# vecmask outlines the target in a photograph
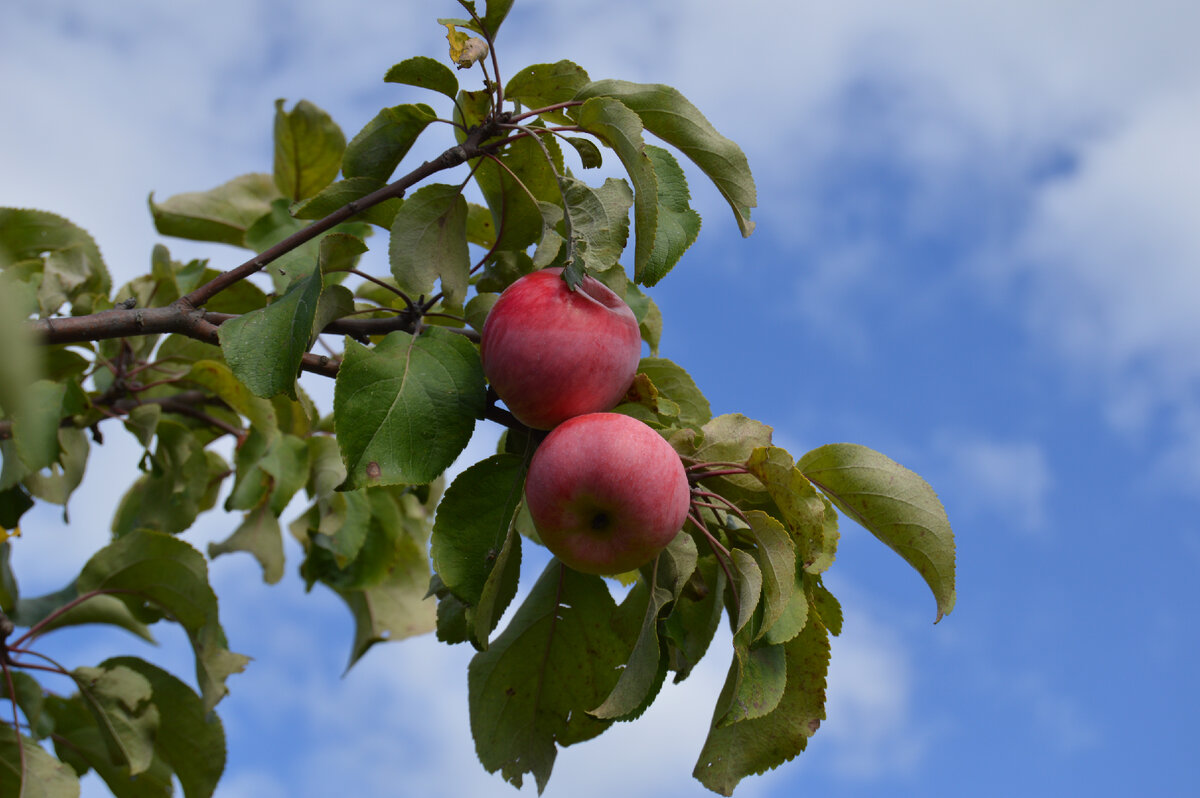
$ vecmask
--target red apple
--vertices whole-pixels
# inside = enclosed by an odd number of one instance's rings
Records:
[[[657,433],[641,421],[617,413],[595,413],[573,417],[554,428],[536,450],[530,464],[525,486],[526,504],[542,542],[567,566],[586,573],[609,575],[627,572],[648,562],[671,541],[684,525],[690,502],[690,488],[682,462],[670,445]]]
[[[585,277],[581,286],[572,292],[561,277],[561,267],[536,271],[519,279],[502,293],[485,320],[481,341],[481,355],[485,376],[511,413],[524,424],[537,429],[550,429],[568,418],[586,413],[610,410],[621,400],[633,381],[641,354],[641,342],[637,319],[623,300],[595,278]]]

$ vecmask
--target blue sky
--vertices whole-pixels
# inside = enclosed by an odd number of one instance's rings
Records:
[[[934,628],[934,603],[915,573],[849,521],[828,583],[847,608],[846,633],[834,643],[827,721],[799,760],[740,786],[738,796],[1193,795],[1200,791],[1194,713],[1200,702],[1193,663],[1200,655],[1194,575],[1200,565],[1200,312],[1200,65],[1193,53],[1200,8],[1188,2],[907,2],[518,1],[497,48],[505,71],[569,57],[597,76],[674,84],[746,151],[759,183],[758,231],[744,242],[716,191],[693,175],[692,196],[705,221],[698,244],[653,293],[667,320],[662,353],[690,370],[719,412],[743,412],[774,426],[777,441],[797,454],[827,442],[855,441],[883,451],[924,475],[940,493],[958,535],[959,574],[956,612]],[[269,170],[273,100],[306,98],[327,109],[351,135],[382,106],[424,98],[380,81],[388,66],[414,53],[443,57],[445,39],[434,18],[458,14],[453,2],[294,2],[14,0],[0,9],[0,204],[36,207],[64,214],[94,234],[119,282],[144,270],[156,240],[144,198],[206,188],[242,172]],[[224,557],[212,564],[232,647],[256,658],[221,707],[233,753],[219,796],[509,795],[512,789],[476,764],[466,718],[465,652],[424,639],[377,647],[343,680],[350,619],[331,593],[304,594],[297,578],[266,588],[249,558]],[[663,695],[643,719],[561,753],[546,795],[707,795],[689,776],[728,662],[719,642],[690,680]],[[17,573],[27,594],[61,587],[101,541],[139,452],[115,433],[94,460],[65,527],[55,510],[37,511],[14,548]],[[103,635],[61,642],[63,659],[82,665],[137,644]],[[235,250],[167,241],[177,257],[206,256],[221,268],[241,262]],[[236,520],[211,512],[187,537],[198,545],[227,536]],[[188,653],[169,633],[150,656],[188,673]],[[483,429],[469,453],[483,456],[498,430]],[[428,153],[446,146],[429,132]]]

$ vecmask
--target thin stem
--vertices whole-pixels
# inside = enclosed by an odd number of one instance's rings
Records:
[[[728,468],[739,468],[745,471],[745,464],[728,461],[698,461],[684,456],[680,458],[691,463],[691,464],[685,467],[685,470],[690,471],[711,467]]]
[[[487,154],[488,158],[506,171],[525,192],[530,199],[536,204],[538,203],[537,197],[533,195],[531,191],[507,165],[495,155]]]
[[[450,125],[461,131],[466,131],[467,129],[465,125],[452,119],[435,118],[432,121],[436,123],[442,123]],[[461,107],[460,110],[460,116],[461,114]],[[457,102],[455,102],[455,103],[457,107]]]
[[[169,408],[182,415],[188,416],[233,436],[237,441],[238,447],[244,441],[249,431],[230,424],[209,414],[188,405]]]
[[[50,667],[33,663],[14,663],[15,666],[24,670],[38,670],[72,678],[71,673],[63,665],[47,655],[35,651],[23,649],[14,650],[14,652],[22,655],[35,657],[50,663]]]
[[[281,256],[314,239],[364,210],[390,199],[403,197],[408,188],[436,173],[459,165],[503,145],[505,140],[484,146],[483,142],[495,135],[499,129],[494,119],[471,130],[463,143],[447,150],[434,160],[425,162],[398,180],[348,204],[297,232],[231,270],[225,272],[176,301],[180,305],[186,309],[200,308],[213,297],[231,285],[260,270]]]
[[[742,510],[734,503],[722,495],[708,491],[702,491],[697,488],[693,488],[692,495],[697,497],[701,497],[719,500],[725,508],[713,508],[716,509],[725,509],[734,513],[749,526],[750,522]],[[712,507],[706,504],[702,506]]]
[[[19,662],[13,662],[11,666],[23,670],[34,670],[52,673],[58,675],[70,675],[60,667],[54,666],[48,666],[35,663]],[[25,650],[16,650],[13,652],[25,656],[43,656],[36,652]]]
[[[526,119],[546,113],[571,107],[576,107],[582,105],[584,101],[572,100],[554,104],[537,109],[529,110],[518,115],[514,116],[509,119],[509,123],[519,123]]]
[[[701,519],[698,512],[694,512],[689,508],[688,517],[704,535],[713,551],[717,561],[725,574],[733,596],[735,608],[740,611],[740,598],[738,594],[736,582],[733,577],[729,567],[732,563],[732,555],[708,529],[706,524]]]
[[[12,707],[13,727],[14,735],[19,754],[19,771],[20,787],[19,796],[24,796],[25,790],[27,767],[25,749],[21,739],[19,715],[19,708],[15,686],[10,667],[7,651],[5,651],[4,656],[0,658],[0,667],[3,671]]]
[[[427,318],[432,317],[443,318],[467,324],[467,320],[463,317],[452,314],[441,312],[427,312],[422,315]]]
[[[716,477],[738,475],[744,475],[749,472],[743,467],[735,469],[729,469],[717,470],[700,474],[694,473],[688,476],[694,480],[698,480],[712,477]]]
[[[347,268],[339,270],[330,270],[333,271],[341,271],[352,274],[369,281],[400,297],[405,303],[408,309],[412,309],[417,306],[410,297],[401,289],[397,286],[392,285],[381,279],[355,268]]]
[[[128,390],[132,393],[139,393],[159,386],[173,384],[186,377],[188,371],[177,375],[143,384],[129,384]]]
[[[564,180],[555,167],[554,161],[548,149],[535,129],[519,125],[513,125],[510,120],[509,126],[532,136],[533,140],[541,149],[548,164],[556,179],[556,184],[559,190],[563,205],[563,221],[567,248],[565,260],[565,264],[569,270],[575,260],[576,246],[574,227],[565,191]]]
[[[80,596],[52,612],[40,621],[32,626],[12,643],[11,647],[19,647],[35,637],[40,635],[46,626],[61,617],[62,615],[86,601],[99,595],[104,595],[133,592],[120,590],[94,590]]]

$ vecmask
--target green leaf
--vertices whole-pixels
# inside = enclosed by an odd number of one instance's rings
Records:
[[[161,533],[134,531],[119,538],[93,555],[77,578],[76,588],[81,595],[95,591],[111,593],[126,604],[136,615],[145,614],[148,605],[170,617],[185,629],[194,649],[197,675],[206,712],[211,710],[228,691],[225,681],[229,676],[242,670],[249,659],[230,651],[219,622],[216,596],[209,585],[206,559],[200,553],[183,541]]]
[[[293,524],[293,530],[302,543],[312,543],[313,547],[308,550],[308,559],[302,569],[310,585],[319,578],[330,583],[327,573],[309,567],[318,552],[327,552],[334,568],[340,571],[348,569],[355,561],[373,531],[370,501],[365,488],[360,490],[322,494],[321,499],[303,516]],[[362,587],[354,579],[348,584],[339,580],[332,583],[337,587]],[[346,477],[343,467],[337,471],[339,481],[332,483],[334,488]],[[339,452],[337,463],[342,464]]]
[[[784,613],[796,589],[796,561],[794,544],[787,531],[779,521],[763,512],[753,510],[745,514],[750,524],[749,531],[755,541],[754,555],[763,577],[763,619],[758,633],[758,637],[769,631]]]
[[[336,440],[331,436],[319,436],[313,435],[306,440],[309,450],[309,473],[305,488],[311,498],[324,498],[330,496],[345,479],[345,469]]]
[[[669,399],[679,407],[678,422],[684,425],[699,428],[711,420],[711,409],[707,400],[689,374],[677,364],[667,359],[650,357],[640,359],[638,372],[647,376],[661,395]]]
[[[468,242],[488,250],[492,250],[496,242],[496,229],[490,211],[486,207],[473,203],[468,203],[468,209],[466,231]]]
[[[12,618],[19,600],[19,591],[17,582],[11,566],[11,543],[7,540],[0,542],[0,610]],[[13,524],[4,528],[11,529],[17,525]],[[0,521],[0,526],[4,526],[4,521]]]
[[[683,681],[706,652],[720,623],[724,608],[725,576],[712,555],[699,560],[696,570],[663,625],[669,660],[669,667],[676,672],[675,683]]]
[[[26,389],[44,376],[43,350],[35,340],[30,328],[25,322],[26,315],[16,297],[0,279],[0,340],[4,341],[5,355],[0,361],[0,410],[10,419],[25,414],[25,406],[31,399]],[[3,245],[0,243],[0,261],[4,256]],[[0,220],[5,212],[0,209]],[[0,271],[0,278],[6,273]]]
[[[505,99],[521,103],[530,109],[537,109],[569,101],[590,81],[587,72],[575,63],[567,60],[561,60],[552,64],[537,64],[526,67],[515,74],[509,81],[505,89]]]
[[[566,205],[572,218],[573,234],[578,237],[578,255],[584,266],[594,274],[616,267],[628,241],[629,221],[629,210],[634,198],[628,184],[621,180],[608,178],[602,186],[594,188],[567,178]]]
[[[731,611],[731,621],[735,635],[746,627],[753,616],[760,600],[763,583],[762,573],[753,555],[741,549],[731,550],[732,560],[730,564],[732,570],[733,590],[729,598],[737,604]]]
[[[255,395],[267,398],[282,393],[296,400],[296,380],[303,356],[309,348],[316,333],[314,326],[318,302],[323,286],[322,274],[318,263],[308,276],[295,282],[285,295],[266,307],[227,321],[218,330],[223,353],[233,372]]]
[[[41,684],[29,674],[12,668],[9,672],[15,694],[16,701],[21,713],[36,739],[43,739],[53,733],[53,723],[51,718],[43,712],[46,696]],[[13,697],[9,692],[8,678],[0,678],[0,700],[9,706]]]
[[[439,504],[431,539],[431,556],[434,568],[446,589],[469,606],[477,605],[507,538],[517,506],[522,499],[525,468],[522,458],[511,454],[497,454],[472,465],[456,477]]]
[[[29,473],[22,463],[18,455],[13,441],[0,439],[0,490],[7,490],[21,483]]]
[[[668,666],[667,652],[659,637],[659,623],[665,608],[677,599],[696,567],[698,557],[695,544],[690,535],[680,533],[653,563],[651,583],[641,580],[635,590],[646,594],[645,608],[638,637],[630,656],[614,688],[601,705],[590,712],[600,719],[630,720],[640,715],[650,704],[663,683]],[[634,600],[632,592],[628,601]]]
[[[645,128],[682,151],[711,179],[732,208],[743,236],[749,236],[755,226],[750,220],[751,209],[757,204],[755,187],[747,159],[738,145],[721,135],[690,101],[674,88],[657,84],[641,84],[615,80],[603,80],[591,83],[580,90],[574,99],[584,100],[594,97],[610,97],[618,100],[638,114]]]
[[[818,492],[808,478],[793,464],[791,456],[783,449],[776,447],[764,447],[755,450],[746,461],[747,469],[760,480],[782,514],[782,519],[794,535],[799,559],[804,570],[813,573],[822,573],[831,566],[835,557],[839,537],[836,514],[828,500]]]
[[[103,733],[80,695],[67,699],[51,694],[46,701],[47,713],[53,718],[55,751],[60,759],[71,766],[80,776],[93,768],[116,798],[169,798],[173,795],[172,775],[169,767],[159,758],[153,759],[150,768],[134,777],[128,766],[114,761],[110,756]]]
[[[35,472],[48,467],[58,460],[59,450],[58,431],[63,412],[63,405],[67,385],[47,380],[39,380],[26,387],[28,395],[13,418],[12,435],[19,456],[26,469]]]
[[[653,299],[643,292],[632,280],[627,277],[624,289],[623,298],[630,307],[638,321],[641,338],[649,345],[651,358],[659,358],[658,349],[662,333],[663,323],[661,311]]]
[[[207,798],[213,794],[224,768],[226,758],[225,737],[221,720],[214,714],[206,711],[203,701],[184,683],[169,673],[140,659],[129,657],[118,657],[106,661],[102,666],[127,669],[136,672],[151,685],[153,702],[159,712],[159,724],[155,740],[155,753],[170,766],[181,785],[185,798]]]
[[[58,462],[50,466],[49,472],[30,473],[24,480],[25,485],[33,496],[44,501],[65,506],[73,492],[81,483],[85,473],[90,448],[87,434],[81,429],[74,427],[59,427],[57,431],[59,454]],[[5,526],[1,519],[0,526]]]
[[[729,797],[744,776],[760,774],[794,758],[806,747],[808,738],[814,734],[825,717],[825,686],[830,652],[827,632],[820,624],[810,623],[802,633],[784,645],[787,680],[784,694],[774,710],[763,716],[724,726],[715,725],[720,715],[714,715],[714,723],[705,742],[693,774],[706,788]],[[719,713],[728,700],[732,686],[727,680],[725,690],[717,705]]]
[[[252,394],[245,383],[236,378],[230,366],[216,360],[204,359],[195,362],[185,378],[208,389],[232,409],[249,421],[252,429],[256,431],[268,442],[279,436],[278,418],[271,401]],[[222,328],[239,320],[234,319],[226,323]]]
[[[111,287],[111,279],[96,242],[86,231],[61,216],[43,211],[27,209],[0,208],[0,273],[23,261],[33,268],[40,265],[41,281],[37,292],[43,316],[56,312],[64,301],[72,301],[75,313],[89,313],[93,311],[94,297],[107,297]]]
[[[389,249],[391,270],[399,288],[415,301],[418,296],[432,297],[436,280],[440,279],[447,303],[461,307],[467,291],[471,263],[466,235],[467,203],[459,186],[435,184],[421,188],[403,203],[393,221]]]
[[[372,177],[355,177],[332,183],[315,196],[293,206],[291,212],[296,218],[310,220],[320,219],[331,214],[349,204],[355,202],[384,187],[384,180]],[[403,201],[397,198],[391,198],[357,213],[357,219],[385,228],[390,228],[392,221]]]
[[[15,263],[38,258],[46,253],[81,247],[87,250],[88,257],[99,270],[103,269],[103,261],[95,241],[86,231],[59,215],[40,210],[0,207],[0,268],[7,268]],[[108,283],[104,281],[102,290],[107,290]]]
[[[341,167],[342,156],[346,146],[346,139],[340,128],[327,113],[306,100],[299,101],[290,112],[284,110],[284,100],[279,98],[276,102],[274,168],[274,180],[281,193],[292,200],[303,200],[316,194],[335,179]]]
[[[786,680],[786,661],[784,647],[775,645],[750,646],[744,641],[745,635],[737,635],[735,639],[734,654],[723,695],[729,695],[729,703],[723,714],[718,710],[719,717],[714,720],[714,727],[721,728],[750,719],[763,717],[777,708],[785,692]]]
[[[211,506],[209,492],[219,480],[215,472],[219,467],[215,461],[211,461],[201,442],[187,426],[173,420],[162,419],[157,426],[158,445],[152,457],[150,472],[138,478],[128,490],[119,505],[112,524],[113,532],[119,536],[138,529],[151,529],[171,533],[178,533],[190,528],[199,512]]]
[[[546,786],[556,755],[556,744],[564,746],[590,739],[603,731],[610,724],[588,714],[587,710],[599,705],[616,684],[620,665],[627,660],[631,645],[613,626],[616,607],[601,578],[576,572],[552,560],[504,631],[484,651],[475,655],[468,669],[468,688],[471,728],[480,761],[488,772],[500,771],[505,780],[520,788],[525,773],[533,774],[540,793]]]
[[[180,297],[179,282],[179,274],[190,266],[192,275],[197,270],[193,262],[187,265],[172,261],[167,247],[162,244],[157,244],[152,248],[150,273],[139,276],[122,287],[114,297],[115,302],[134,300],[136,307],[165,307]]]
[[[427,557],[422,547],[412,545],[394,561],[390,575],[382,583],[360,590],[336,591],[348,605],[355,620],[355,633],[347,669],[351,667],[377,642],[396,641],[431,631],[436,627],[435,604],[424,599],[430,576]]]
[[[507,146],[492,159],[478,159],[472,162],[476,181],[492,214],[494,229],[499,231],[495,249],[507,251],[521,251],[538,241],[542,234],[544,223],[540,203],[558,204],[562,202],[557,176],[563,169],[561,153],[553,139],[543,141],[552,156],[549,163],[542,148],[530,138],[522,138]],[[462,92],[459,102],[463,103],[469,93]]]
[[[149,681],[133,670],[121,666],[103,667],[78,667],[71,675],[78,686],[86,706],[93,716],[113,762],[127,766],[132,777],[149,769],[154,758],[154,738],[159,722],[159,712],[151,701],[152,689]]]
[[[71,767],[52,756],[33,740],[23,735],[16,735],[10,724],[0,724],[0,794],[17,798],[78,798],[81,788],[76,774]],[[21,778],[23,763],[25,778]]]
[[[275,584],[283,577],[284,555],[281,530],[278,519],[269,506],[265,504],[246,514],[243,521],[230,537],[220,542],[211,542],[208,546],[208,555],[212,560],[223,554],[240,551],[252,554],[263,568],[263,580],[268,584]]]
[[[672,154],[665,149],[647,145],[644,152],[652,163],[658,186],[658,202],[653,250],[639,270],[638,282],[652,287],[675,266],[685,252],[697,239],[701,225],[701,217],[689,206],[690,195],[685,175]]]
[[[358,590],[380,585],[389,578],[396,563],[406,558],[420,559],[427,574],[428,565],[424,550],[428,535],[427,513],[411,490],[404,487],[387,486],[337,493],[322,501],[306,517],[307,535],[303,538],[308,556],[300,570],[309,586],[319,580],[337,590]]]
[[[346,178],[368,177],[380,181],[387,181],[426,126],[435,120],[437,114],[426,104],[405,104],[381,110],[348,144],[343,157],[342,170]]]
[[[575,111],[579,127],[597,136],[615,151],[628,173],[634,189],[635,263],[634,273],[636,283],[653,284],[656,280],[647,281],[645,271],[654,247],[658,210],[658,185],[653,164],[646,153],[642,133],[643,127],[638,115],[617,100],[604,97],[596,97],[588,100]]]
[[[830,444],[806,453],[796,466],[846,514],[894,550],[920,574],[929,586],[937,603],[936,621],[952,611],[955,601],[955,545],[953,533],[944,509],[933,489],[918,475],[887,457],[866,447],[853,444]]]
[[[384,78],[385,82],[404,84],[432,90],[440,93],[453,100],[458,91],[458,82],[453,70],[435,59],[424,56],[415,56],[399,63],[390,68]]]
[[[305,439],[294,435],[285,435],[274,441],[257,464],[270,481],[270,511],[277,517],[283,513],[293,497],[305,484],[308,474],[308,447]]]
[[[780,644],[790,641],[806,627],[810,613],[810,598],[803,584],[796,584],[785,606],[781,615],[765,632],[765,641],[769,644]]]
[[[562,206],[545,202],[541,206],[547,222],[543,237],[533,257],[536,267],[580,265],[594,274],[616,267],[627,241],[629,224],[628,213],[633,200],[632,193],[625,181],[609,178],[602,187],[594,188],[572,178],[563,178],[563,195],[571,226],[567,227]],[[569,236],[575,243],[574,253],[567,244]]]
[[[441,642],[453,645],[467,641],[470,637],[473,630],[468,630],[467,611],[466,604],[446,590],[443,595],[438,595],[436,630],[436,637]],[[485,647],[479,650],[486,650]]]
[[[356,265],[362,255],[368,251],[368,247],[365,241],[360,237],[343,232],[331,232],[321,237],[319,244],[318,260],[322,274],[333,274],[342,272]],[[316,331],[322,329],[323,325],[317,324]]]
[[[468,300],[464,309],[464,315],[470,327],[481,333],[488,314],[498,299],[500,294],[492,293],[477,293]]]
[[[157,231],[162,234],[187,239],[223,243],[244,247],[246,231],[261,217],[271,211],[271,202],[280,196],[272,175],[256,174],[243,175],[208,191],[178,194],[158,204],[151,193],[149,204]]]
[[[740,414],[725,414],[705,422],[698,435],[676,434],[671,437],[672,444],[683,454],[689,455],[701,462],[744,463],[756,447],[771,445],[772,428]],[[734,474],[712,478],[704,478],[703,484],[706,488],[734,501],[744,509],[764,509],[774,513],[774,505],[761,482],[749,474]]]
[[[810,594],[812,606],[816,611],[822,622],[834,637],[840,635],[843,623],[843,613],[840,603],[823,584],[820,576],[805,576],[805,586]]]
[[[95,595],[64,611],[59,612],[67,605],[82,596],[73,582],[62,590],[32,598],[21,598],[16,604],[12,619],[18,626],[31,627],[44,623],[39,630],[39,635],[61,628],[89,624],[107,624],[124,629],[151,643],[156,642],[147,625],[136,618],[127,604],[114,596],[103,594]],[[53,613],[60,613],[51,619]]]
[[[488,649],[490,637],[508,606],[516,595],[520,575],[521,553],[521,537],[514,525],[510,527],[486,581],[477,604],[466,609],[466,619],[470,622],[469,636],[473,646],[481,651]]]
[[[487,34],[494,38],[501,24],[504,20],[509,12],[513,4],[513,0],[486,0],[485,6],[486,11],[482,19],[483,25],[486,29]]]
[[[415,336],[402,331],[391,332],[372,350],[348,340],[343,363],[337,375],[334,400],[335,428],[348,474],[343,490],[368,485],[429,483],[446,469],[469,442],[477,418],[481,418],[486,404],[486,388],[477,348],[464,337],[432,326]]]
[[[599,168],[603,163],[603,158],[600,150],[591,139],[566,136],[565,139],[576,151],[580,159],[583,169]]]

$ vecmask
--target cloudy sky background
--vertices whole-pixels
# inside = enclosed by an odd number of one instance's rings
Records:
[[[674,84],[746,151],[759,185],[758,232],[744,242],[716,190],[693,175],[693,202],[706,221],[697,246],[653,293],[668,322],[662,351],[691,372],[719,412],[742,412],[775,426],[777,442],[796,452],[843,439],[876,447],[923,474],[941,494],[959,538],[959,598],[955,613],[933,628],[933,601],[918,578],[877,541],[848,522],[829,584],[847,609],[846,633],[834,643],[827,721],[799,760],[740,786],[738,795],[1185,795],[1200,789],[1193,714],[1200,701],[1193,664],[1200,655],[1194,575],[1200,563],[1196,497],[1200,476],[1200,62],[1194,57],[1200,7],[1188,2],[773,2],[519,1],[498,42],[503,72],[569,57],[595,76]],[[450,0],[315,2],[9,0],[0,10],[0,203],[62,213],[94,234],[118,283],[146,270],[155,235],[145,198],[208,188],[244,171],[270,171],[273,101],[307,99],[328,110],[350,136],[385,105],[433,99],[381,81],[386,68],[412,54],[445,57],[438,17],[459,14]],[[249,558],[232,556],[212,564],[232,647],[256,658],[221,707],[232,749],[221,798],[336,795],[511,795],[512,789],[476,764],[466,718],[465,651],[424,639],[377,647],[343,680],[350,617],[330,592],[305,595],[297,578],[267,589]],[[728,661],[719,639],[700,669],[641,719],[560,754],[547,795],[706,795],[690,775]],[[26,595],[60,588],[100,544],[139,452],[117,432],[94,456],[66,527],[55,509],[34,511],[13,556]],[[138,646],[125,637],[65,635],[55,654],[77,665]],[[234,249],[168,241],[176,258],[203,256],[225,269],[243,259]],[[237,520],[211,512],[187,538],[198,545],[229,534]],[[167,632],[150,657],[188,674],[190,654]],[[417,158],[447,146],[437,128],[428,131]],[[498,430],[482,428],[470,455],[485,455]]]

